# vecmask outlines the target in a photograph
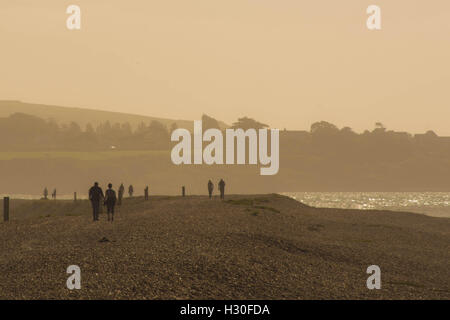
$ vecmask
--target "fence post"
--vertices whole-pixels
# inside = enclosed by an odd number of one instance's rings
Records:
[[[9,197],[4,197],[3,201],[4,211],[4,220],[5,222],[9,221]]]
[[[185,186],[182,186],[182,197],[185,197]]]

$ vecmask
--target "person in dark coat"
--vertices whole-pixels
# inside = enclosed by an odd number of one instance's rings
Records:
[[[89,190],[89,199],[91,202],[93,210],[93,221],[97,221],[99,220],[100,202],[103,198],[104,200],[104,195],[102,189],[98,186],[98,182],[95,182],[93,188],[92,186]]]
[[[210,200],[212,198],[212,194],[213,192],[214,186],[211,180],[209,180],[208,183],[208,191]]]
[[[116,202],[116,192],[112,189],[112,185],[110,182],[108,185],[108,188],[105,193],[105,197],[104,204],[106,205],[107,209],[108,221],[114,221],[114,209]]]
[[[220,195],[220,199],[224,200],[225,187],[225,183],[223,179],[222,178],[219,182],[218,186],[219,186]]]

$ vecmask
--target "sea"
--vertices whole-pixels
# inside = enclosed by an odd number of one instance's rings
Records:
[[[305,204],[315,207],[332,208],[355,209],[369,210],[373,209],[380,210],[387,210],[420,213],[429,216],[450,218],[450,192],[287,192],[282,194],[293,198]]]

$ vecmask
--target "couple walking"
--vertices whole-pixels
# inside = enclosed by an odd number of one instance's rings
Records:
[[[89,193],[89,199],[91,202],[93,210],[93,221],[99,221],[100,201],[104,202],[103,204],[107,206],[108,221],[114,221],[114,209],[116,202],[116,194],[112,187],[111,183],[108,184],[108,188],[103,195],[103,190],[99,187],[98,182],[95,182],[93,187],[90,188]]]
[[[225,187],[225,183],[223,179],[221,179],[218,184],[219,189],[220,193],[220,199],[224,199]],[[214,189],[214,185],[212,181],[210,179],[208,182],[208,189],[209,197],[211,200],[212,196],[213,190]]]

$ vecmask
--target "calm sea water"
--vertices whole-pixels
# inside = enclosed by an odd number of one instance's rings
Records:
[[[420,213],[431,216],[442,217],[450,217],[450,192],[289,192],[283,194],[291,197],[308,205],[316,207],[340,208],[349,209],[379,209]]]

